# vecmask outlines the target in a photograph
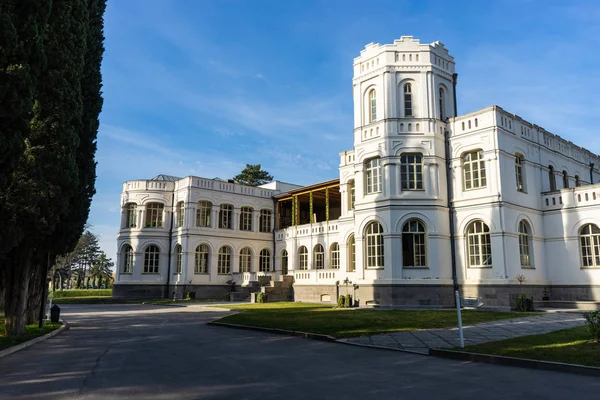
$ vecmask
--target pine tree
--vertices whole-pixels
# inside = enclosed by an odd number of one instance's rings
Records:
[[[266,171],[261,169],[261,164],[251,165],[253,164],[246,164],[246,167],[238,175],[234,176],[233,180],[240,184],[251,186],[258,186],[269,182],[273,180],[273,176],[272,176]]]

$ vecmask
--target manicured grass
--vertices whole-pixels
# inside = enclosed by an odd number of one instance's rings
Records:
[[[108,297],[112,297],[112,289],[70,289],[68,290],[56,290],[52,292],[53,298],[55,299],[59,298],[82,297],[101,297],[99,296]]]
[[[225,317],[218,321],[223,322],[251,326],[308,332],[329,335],[339,338],[378,334],[382,333],[415,330],[453,327],[457,326],[457,319],[456,312],[452,310],[392,310],[370,309],[337,309],[327,305],[304,303],[266,303],[260,304],[229,306],[221,306],[227,308],[245,310],[245,312]],[[463,315],[463,324],[469,324],[528,316],[532,314],[498,312],[476,311],[464,310]]]
[[[588,332],[585,326],[552,332],[547,334],[527,336],[465,347],[465,350],[471,352],[521,358],[577,364],[600,367],[600,344],[595,341]]]
[[[82,297],[77,297],[53,298],[53,304],[112,304],[120,304],[141,303],[143,300],[119,299],[114,299],[110,296],[86,296]]]
[[[44,335],[58,328],[63,324],[59,323],[57,324],[47,323],[41,328],[38,328],[38,324],[30,325],[26,326],[26,334],[22,336],[16,337],[8,337],[4,334],[5,330],[5,317],[2,315],[0,315],[0,351],[12,346],[19,344],[32,339],[36,337]]]

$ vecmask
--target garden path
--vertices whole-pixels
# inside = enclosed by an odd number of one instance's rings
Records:
[[[581,313],[560,313],[554,312],[520,318],[467,325],[463,327],[465,347],[466,346],[530,335],[544,334],[550,332],[584,325],[585,321]],[[344,339],[340,339],[341,342],[404,350],[425,354],[432,348],[450,348],[459,347],[460,343],[458,328],[446,328],[444,329],[437,329],[397,332]]]

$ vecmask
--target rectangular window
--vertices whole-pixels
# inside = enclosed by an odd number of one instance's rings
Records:
[[[163,215],[164,205],[160,203],[148,203],[146,210],[146,227],[157,228],[161,228],[163,225]]]
[[[232,229],[232,216],[233,206],[226,204],[224,204],[220,206],[219,224],[219,228],[224,229]]]
[[[381,192],[381,175],[380,158],[378,157],[367,161],[366,164],[366,193],[371,194]]]
[[[198,207],[196,215],[196,226],[201,227],[211,227],[211,219],[212,203],[205,201],[201,201],[198,203]]]
[[[406,154],[401,156],[401,186],[402,190],[423,190],[423,173],[422,156],[419,154]]]
[[[524,188],[523,169],[523,162],[524,158],[520,155],[516,155],[515,160],[515,167],[516,183],[517,191],[522,192],[524,192]]]
[[[177,206],[177,227],[182,227],[184,226],[185,208],[184,202],[179,202]]]
[[[271,232],[272,217],[272,213],[271,210],[261,210],[260,213],[260,232],[264,232],[266,233]]]
[[[252,227],[253,209],[249,207],[242,207],[241,209],[240,220],[240,230],[247,231],[252,231]]]
[[[481,151],[476,151],[466,154],[463,158],[464,182],[464,186],[465,190],[468,190],[486,187],[486,179],[485,162]]]
[[[135,228],[137,224],[137,214],[136,216],[137,210],[137,205],[133,203],[129,203],[127,207],[127,218],[126,227],[129,228]]]

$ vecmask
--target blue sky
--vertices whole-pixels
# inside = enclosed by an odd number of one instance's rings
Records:
[[[230,178],[248,163],[259,163],[277,179],[293,183],[307,184],[338,177],[339,152],[352,148],[352,61],[369,42],[386,44],[403,35],[418,37],[423,44],[441,40],[454,57],[459,75],[458,96],[459,115],[495,104],[580,145],[600,154],[600,73],[600,4],[596,1],[475,1],[239,0],[109,0],[105,16],[106,50],[103,63],[104,103],[98,140],[97,193],[93,201],[89,223],[101,239],[101,247],[115,260],[121,186],[125,180],[150,178],[158,174]]]

